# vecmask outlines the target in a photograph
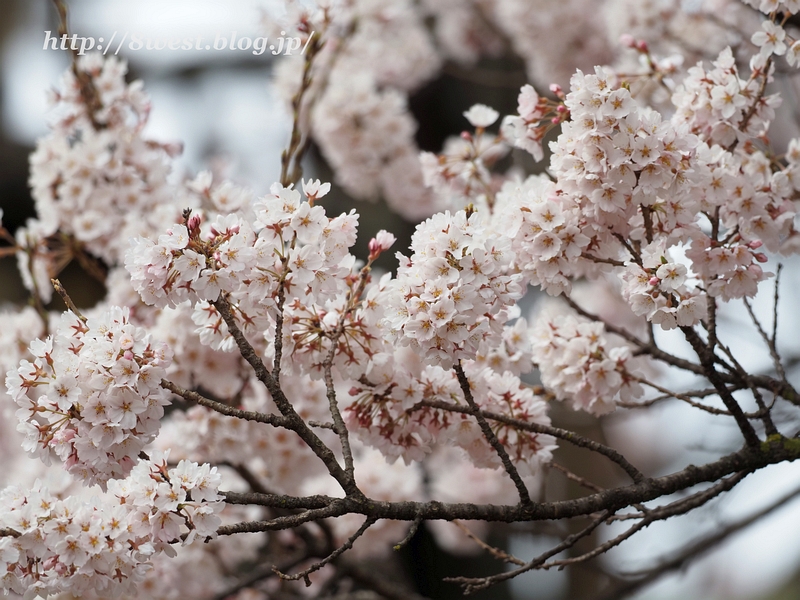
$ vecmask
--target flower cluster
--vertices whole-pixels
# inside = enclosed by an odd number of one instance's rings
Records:
[[[495,110],[483,105],[475,105],[463,115],[476,128],[475,135],[465,131],[460,137],[449,139],[440,155],[424,151],[420,156],[425,184],[433,189],[438,196],[447,199],[448,206],[459,207],[472,203],[492,208],[497,184],[489,170],[494,163],[506,154],[508,147],[502,136],[488,135],[485,129],[496,121],[499,115]]]
[[[221,520],[216,514],[222,507],[217,490],[220,480],[216,468],[183,461],[170,470],[166,466],[166,457],[151,460],[139,463],[125,480],[116,480],[109,485],[110,494],[83,499],[73,495],[62,500],[38,483],[29,491],[10,486],[0,493],[0,569],[0,588],[7,594],[11,591],[29,597],[68,593],[75,597],[86,597],[91,594],[103,597],[117,597],[121,594],[136,595],[136,585],[143,580],[153,557],[160,553],[175,555],[171,546],[186,532],[185,544],[196,538],[213,537]]]
[[[213,221],[204,223],[199,213],[187,218],[186,223],[173,226],[155,242],[139,237],[126,254],[126,266],[131,275],[134,286],[148,305],[175,307],[188,300],[194,304],[200,301],[214,302],[222,292],[244,300],[254,307],[273,305],[281,282],[292,297],[327,299],[337,292],[352,263],[348,250],[355,240],[357,217],[352,213],[329,220],[322,207],[300,201],[299,191],[276,184],[270,194],[253,205],[255,217],[251,222],[238,214],[218,215]],[[315,190],[313,194],[315,198],[325,195]]]
[[[766,65],[766,59],[757,54],[751,61],[752,76],[747,81],[740,78],[733,52],[729,47],[720,52],[711,69],[704,67],[702,63],[688,69],[687,76],[671,97],[677,111],[672,121],[677,124],[684,123],[689,126],[691,132],[701,136],[709,145],[718,144],[724,147],[764,134],[775,115],[775,109],[781,103],[778,94],[759,96],[758,92],[764,76],[770,79],[775,65]]]
[[[505,138],[513,143],[516,147],[524,149],[532,155],[538,163],[544,156],[542,141],[546,134],[568,114],[566,107],[561,104],[556,105],[547,99],[539,96],[531,84],[526,84],[521,89],[518,99],[518,116],[507,116],[502,122],[502,131]],[[554,86],[554,91],[560,92],[559,86]]]
[[[105,60],[100,54],[86,54],[76,62],[76,74],[68,70],[54,98],[61,113],[49,136],[40,140],[31,158],[30,182],[43,235],[48,236],[58,231],[73,237],[93,255],[111,263],[118,261],[127,247],[127,238],[147,231],[165,218],[172,219],[179,213],[178,191],[166,181],[171,168],[170,157],[180,152],[180,147],[156,143],[143,138],[142,133],[149,114],[149,100],[142,90],[141,82],[125,83],[127,65],[112,56]],[[91,103],[87,105],[87,93],[92,93]]]
[[[410,345],[419,352],[424,360],[447,367],[460,358],[472,358],[485,340],[491,344],[496,342],[513,304],[523,293],[519,275],[510,273],[508,268],[512,259],[510,241],[501,235],[493,235],[480,220],[481,214],[462,211],[452,214],[448,211],[436,215],[418,226],[412,238],[411,248],[414,252],[410,259],[398,253],[400,264],[392,293],[388,299],[391,304],[387,311],[386,322],[402,344]]]
[[[622,296],[628,303],[634,314],[646,317],[648,321],[659,325],[666,330],[681,326],[690,326],[695,324],[708,313],[706,299],[696,287],[690,288],[686,285],[688,270],[683,264],[669,260],[662,243],[655,242],[643,247],[641,264],[633,262],[628,263],[621,277],[623,281]]]
[[[85,321],[70,313],[64,313],[55,334],[44,341],[36,340],[30,346],[33,362],[23,360],[18,369],[8,371],[6,385],[9,393],[18,406],[19,431],[25,434],[24,449],[48,463],[56,457],[62,460],[67,470],[88,484],[99,483],[104,486],[109,479],[124,477],[130,472],[144,446],[154,439],[169,396],[159,385],[171,360],[171,351],[163,344],[153,343],[143,329],[129,323],[128,310],[112,307]]]
[[[632,353],[628,346],[613,344],[607,337],[602,323],[590,321],[567,314],[550,315],[543,311],[534,327],[534,361],[538,364],[543,384],[561,400],[568,400],[576,410],[582,410],[600,415],[614,410],[616,398],[625,401],[639,397],[643,391],[635,376],[631,374]]]
[[[378,449],[391,461],[400,456],[407,462],[421,460],[439,444],[445,443],[465,450],[472,463],[478,468],[500,468],[499,458],[485,438],[473,416],[467,411],[449,411],[446,406],[465,407],[465,399],[455,373],[438,366],[425,365],[417,354],[406,348],[399,348],[393,353],[374,360],[366,378],[349,391],[354,400],[346,409],[347,422],[364,442]],[[521,421],[550,425],[546,403],[510,371],[499,372],[467,360],[464,367],[474,399],[480,409],[508,416]],[[511,425],[498,422],[493,424],[493,430],[513,461],[523,474],[535,474],[540,464],[550,461],[554,440],[546,435],[535,434]]]
[[[528,177],[523,183],[507,182],[497,197],[497,208],[493,217],[497,227],[503,226],[510,239],[516,268],[524,275],[526,280],[552,294],[557,294],[570,288],[569,273],[576,269],[576,263],[592,240],[582,233],[580,207],[572,203],[567,203],[558,195],[556,185],[548,177],[542,175]]]

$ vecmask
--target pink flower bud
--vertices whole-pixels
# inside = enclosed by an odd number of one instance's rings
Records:
[[[460,135],[461,138],[466,141],[471,142],[473,138],[471,134],[467,131],[463,131]]]
[[[73,452],[67,459],[64,464],[64,468],[68,471],[73,467],[78,464],[78,456],[76,452]]]
[[[373,260],[379,256],[384,251],[388,250],[393,245],[396,240],[395,236],[385,230],[380,230],[373,239],[371,239],[368,246],[370,252],[369,259]]]
[[[201,217],[197,214],[193,214],[189,219],[187,223],[187,229],[189,230],[190,236],[199,232],[201,221]]]
[[[760,248],[763,244],[764,243],[760,240],[753,240],[747,244],[747,248],[748,247],[752,249],[756,249]]]
[[[645,53],[649,52],[649,48],[647,42],[643,40],[638,40],[636,43],[636,48],[641,52]]]
[[[559,95],[563,92],[561,86],[555,83],[551,83],[553,84],[550,84],[549,88],[551,92],[557,95]]]
[[[655,276],[654,276],[650,278],[648,282],[650,286],[657,286],[660,282],[659,278]]]
[[[754,256],[755,260],[761,263],[765,263],[768,261],[768,257],[763,253],[755,253]]]
[[[633,36],[629,34],[622,34],[619,41],[622,45],[626,47],[633,48],[636,46],[636,42]]]

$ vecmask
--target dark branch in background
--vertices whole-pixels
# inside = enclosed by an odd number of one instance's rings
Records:
[[[722,526],[716,533],[698,540],[655,567],[645,572],[643,577],[636,579],[614,588],[599,596],[594,600],[620,600],[644,588],[673,571],[679,570],[685,567],[689,561],[711,550],[722,542],[761,519],[800,495],[800,487],[778,499],[763,509],[743,519]]]
[[[470,578],[464,577],[446,578],[445,581],[461,584],[466,595],[485,589],[534,569],[543,564],[549,558],[572,547],[580,540],[589,535],[611,515],[608,511],[591,521],[589,525],[582,530],[569,536],[557,545],[522,567],[484,578]]]
[[[294,581],[302,578],[308,588],[311,584],[309,577],[310,574],[317,571],[340,556],[352,547],[355,541],[365,533],[378,519],[369,517],[365,521],[354,534],[351,535],[343,544],[322,560],[315,563],[308,568],[301,572],[293,575],[288,575],[276,570],[276,572],[281,579]]]
[[[400,586],[388,581],[384,575],[364,568],[352,561],[343,560],[337,562],[337,568],[343,575],[348,576],[355,581],[360,584],[371,589],[388,600],[428,600],[427,598],[406,589]]]

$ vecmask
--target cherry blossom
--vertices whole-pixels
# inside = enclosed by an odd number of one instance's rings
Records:
[[[128,311],[116,306],[84,321],[69,313],[64,313],[55,334],[45,340],[34,340],[30,346],[33,362],[24,360],[19,367],[8,372],[6,383],[9,394],[17,404],[18,430],[25,434],[24,449],[48,463],[55,458],[60,459],[68,471],[88,484],[97,483],[104,485],[111,479],[126,476],[134,465],[143,447],[156,437],[160,420],[169,401],[167,392],[159,385],[171,360],[171,351],[163,344],[152,343],[143,329],[130,323]]]

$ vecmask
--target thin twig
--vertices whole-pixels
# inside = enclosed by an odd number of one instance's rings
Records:
[[[457,577],[443,579],[446,581],[462,585],[465,594],[470,594],[480,590],[485,589],[534,569],[551,557],[574,546],[580,540],[589,535],[610,516],[610,512],[606,511],[599,517],[595,518],[589,525],[582,530],[569,536],[558,545],[517,569],[486,577],[478,578]]]
[[[758,447],[760,441],[753,427],[745,416],[741,407],[726,386],[715,366],[715,354],[709,346],[703,343],[696,331],[690,327],[681,327],[685,337],[697,354],[704,369],[704,374],[717,390],[721,399],[734,418],[747,444],[752,447]]]
[[[690,396],[686,394],[677,392],[672,392],[666,388],[642,378],[631,376],[632,379],[663,393],[662,399],[670,397],[681,400],[693,407],[714,415],[733,416],[730,411],[707,406],[692,400]],[[763,418],[766,407],[753,413],[743,413],[749,419],[754,419]],[[736,391],[741,388],[727,388],[729,392]],[[718,391],[714,388],[713,395],[718,395]],[[647,403],[641,403],[642,406]]]
[[[284,417],[280,415],[247,411],[235,408],[223,403],[207,398],[196,392],[185,389],[163,378],[160,383],[161,387],[170,391],[186,400],[200,405],[225,415],[249,421],[264,423],[279,427],[289,427],[289,421]]]
[[[295,581],[302,579],[307,587],[311,586],[310,574],[319,570],[351,548],[356,540],[364,534],[378,519],[370,517],[366,519],[359,529],[353,534],[340,546],[327,556],[320,561],[314,563],[310,567],[299,573],[290,575],[281,572],[276,568],[274,569],[276,573],[282,580]]]
[[[526,506],[532,504],[529,492],[512,462],[508,454],[489,425],[473,398],[468,379],[462,368],[460,360],[454,365],[454,368],[463,394],[472,414],[477,421],[482,431],[485,438],[494,449],[498,455],[507,473],[517,489],[520,499],[521,505]]]
[[[51,279],[51,283],[56,291],[61,297],[68,309],[85,324],[87,320],[76,306],[58,279]]]
[[[666,389],[661,395],[639,402],[631,402],[617,401],[616,406],[630,409],[645,408],[665,400],[676,398],[675,393]],[[681,392],[681,395],[688,398],[703,398],[717,394],[716,388],[705,388],[707,389]],[[738,391],[742,387],[728,387],[732,391]],[[729,416],[728,411],[723,411]]]
[[[393,546],[393,550],[398,551],[408,544],[411,540],[416,534],[420,525],[423,520],[421,515],[418,515],[413,521],[405,537],[399,542]]]
[[[750,303],[747,298],[743,298],[743,302],[751,319],[759,334],[761,336],[768,348],[777,374],[782,380],[786,380],[786,375],[782,365],[782,360],[772,339],[767,334],[754,312]],[[777,313],[775,313],[773,318],[777,319]],[[775,334],[775,328],[772,333]]]
[[[778,264],[776,271],[774,295],[773,308],[773,317],[771,341],[771,346],[777,348],[776,344],[778,324],[778,313],[779,287],[780,279],[783,267],[783,264]]]
[[[565,467],[555,462],[552,462],[547,465],[562,473],[568,479],[575,482],[584,487],[594,492],[601,492],[605,490],[597,485],[574,473]]]
[[[519,566],[524,566],[526,562],[500,549],[490,545],[479,538],[467,527],[460,520],[455,520],[451,522],[458,527],[462,532],[465,535],[483,549],[485,550],[498,559],[511,564],[515,564]]]
[[[605,593],[594,600],[620,600],[646,587],[670,572],[682,569],[690,561],[707,552],[728,538],[751,525],[800,495],[800,487],[783,496],[761,510],[747,517],[720,527],[711,535],[697,540],[672,557],[668,558],[658,565],[644,572],[633,573],[629,575],[644,575],[639,579],[628,582]]]
[[[752,392],[758,408],[757,412],[764,425],[767,436],[778,435],[779,433],[772,419],[771,412],[771,406],[767,407],[760,392],[754,383],[752,378],[734,356],[731,349],[723,344],[718,344],[724,353],[729,357],[735,368],[739,376],[746,384]]]

